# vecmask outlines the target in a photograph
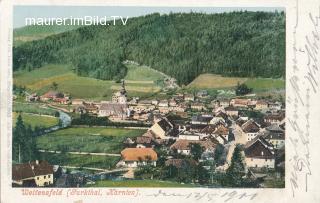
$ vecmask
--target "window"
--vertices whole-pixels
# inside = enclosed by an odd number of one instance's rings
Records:
[[[46,176],[44,176],[44,179],[46,179]]]
[[[38,180],[41,178],[37,177],[37,181]]]
[[[50,178],[50,175],[48,175],[48,178]]]

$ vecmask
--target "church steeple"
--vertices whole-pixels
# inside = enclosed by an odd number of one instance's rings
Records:
[[[122,95],[126,95],[125,82],[123,78],[121,81],[121,83],[122,83],[120,92],[121,92]]]

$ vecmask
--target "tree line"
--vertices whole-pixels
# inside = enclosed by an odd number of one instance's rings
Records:
[[[24,69],[31,70],[50,63],[63,64],[72,64],[76,73],[81,76],[85,76],[108,80],[117,80],[126,76],[127,68],[122,62],[126,60],[132,60],[163,72],[177,79],[179,84],[187,84],[200,74],[209,73],[221,74],[225,76],[256,77],[269,77],[276,78],[285,76],[285,12],[255,12],[241,11],[235,12],[214,14],[194,13],[173,13],[162,15],[157,13],[129,19],[126,26],[87,26],[59,34],[50,36],[44,39],[25,43],[13,48],[13,64],[14,70]]]

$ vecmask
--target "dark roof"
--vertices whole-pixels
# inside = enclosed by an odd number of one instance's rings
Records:
[[[225,111],[238,111],[238,109],[232,106],[229,106],[225,108],[224,107]]]
[[[249,142],[245,145],[245,150],[244,150],[246,158],[247,157],[254,158],[269,159],[274,158],[274,156],[273,145],[268,142],[261,136],[257,136],[256,138]]]
[[[196,115],[191,117],[192,121],[203,122],[209,123],[210,121],[213,117],[214,116],[204,116],[200,114]]]
[[[177,140],[174,144],[170,146],[170,149],[185,150],[189,150],[191,144],[200,144],[206,150],[212,150],[214,149],[216,144],[215,144],[209,140],[203,141],[195,141],[187,140],[179,139],[181,140]]]
[[[33,161],[29,162],[21,164],[14,164],[12,167],[12,179],[15,180],[22,180],[24,179],[42,175],[53,174],[53,166],[51,165],[46,161]]]
[[[157,124],[165,131],[167,131],[173,128],[173,126],[169,121],[168,119],[164,118],[157,122]]]
[[[260,128],[258,124],[254,121],[252,120],[248,120],[248,121],[241,126],[241,127],[243,131],[243,132],[248,133],[254,133],[259,132]]]
[[[275,120],[282,121],[285,117],[285,115],[283,114],[270,114],[272,115],[268,115],[263,118],[266,120]]]

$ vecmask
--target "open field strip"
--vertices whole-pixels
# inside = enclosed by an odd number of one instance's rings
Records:
[[[133,138],[141,135],[147,131],[145,130],[136,129],[114,128],[94,128],[78,127],[76,128],[69,128],[56,131],[37,138],[37,145],[41,150],[72,152],[100,153],[119,154],[123,147],[123,141],[128,137]]]
[[[39,152],[39,155],[42,160],[46,160],[51,164],[55,165],[68,166],[77,168],[81,168],[86,167],[99,169],[106,170],[114,168],[117,163],[120,159],[120,157],[110,156],[106,156],[90,155],[86,154],[86,155],[73,154],[63,153],[59,154],[55,153]]]
[[[29,125],[33,128],[37,126],[47,128],[55,126],[59,124],[59,118],[52,116],[35,114],[33,113],[20,113],[22,117],[22,119],[25,125]],[[17,119],[17,118],[19,114],[15,112],[14,111],[12,115],[13,123],[13,127],[15,127]]]

